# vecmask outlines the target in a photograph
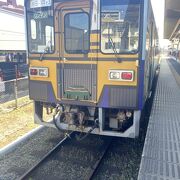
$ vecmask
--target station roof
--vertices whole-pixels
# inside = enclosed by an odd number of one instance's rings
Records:
[[[167,39],[172,40],[174,38],[178,38],[176,37],[180,35],[180,0],[165,0],[165,14],[164,31],[164,38]]]

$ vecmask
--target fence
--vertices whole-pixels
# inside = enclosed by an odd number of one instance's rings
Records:
[[[17,99],[21,97],[27,96],[29,94],[28,81],[28,77],[23,78],[15,79],[12,80],[0,82],[0,104],[10,101],[15,100],[16,104],[16,108],[17,106]]]
[[[25,77],[28,75],[28,65],[26,64],[19,64],[12,62],[0,62],[0,80],[4,81],[8,81],[13,79]]]

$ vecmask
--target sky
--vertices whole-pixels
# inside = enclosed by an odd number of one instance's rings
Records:
[[[163,39],[164,25],[164,14],[165,0],[151,0],[154,12],[156,23],[159,33],[160,40],[161,39]]]
[[[164,3],[165,5],[164,1],[166,0],[151,0],[154,11],[156,22],[159,33],[160,40],[161,39],[163,38],[164,20]],[[22,5],[24,4],[24,0],[16,0],[18,2],[16,3]]]

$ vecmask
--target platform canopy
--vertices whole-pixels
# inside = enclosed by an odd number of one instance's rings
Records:
[[[164,32],[164,38],[167,39],[171,40],[172,41],[174,39],[179,39],[180,33],[180,0],[165,0],[165,15]]]

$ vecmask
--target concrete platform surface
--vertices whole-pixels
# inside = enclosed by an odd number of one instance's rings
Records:
[[[146,138],[143,151],[142,156],[138,180],[176,180],[180,179],[180,88],[171,70],[167,59],[162,59],[159,77],[156,90],[151,114],[147,131]],[[178,67],[173,65],[171,68],[174,66],[176,71]]]

